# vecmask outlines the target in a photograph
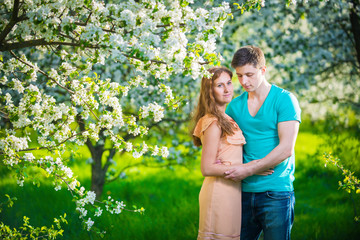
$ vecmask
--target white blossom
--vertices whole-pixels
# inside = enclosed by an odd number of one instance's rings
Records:
[[[98,217],[101,216],[101,215],[103,211],[100,207],[98,207],[95,212],[94,216]]]
[[[153,150],[151,155],[154,156],[158,155],[159,151],[159,150],[158,146],[154,146]]]
[[[80,214],[79,217],[80,218],[82,218],[86,216],[88,211],[84,208],[80,207],[76,208],[77,212],[78,210]]]
[[[7,106],[11,106],[13,104],[12,97],[9,93],[6,93],[5,96],[6,104]]]
[[[0,84],[1,84],[5,85],[8,81],[7,77],[6,76],[2,76],[4,77],[0,78]]]
[[[67,177],[68,178],[72,178],[73,177],[73,173],[71,169],[69,167],[63,166],[62,166],[61,170],[64,172]]]
[[[88,219],[85,223],[87,226],[87,230],[90,231],[90,230],[94,223],[95,222],[90,219],[92,218],[88,218]]]
[[[128,152],[132,151],[132,149],[133,147],[131,142],[127,142],[125,146],[126,151]]]
[[[146,153],[148,150],[148,146],[144,141],[143,143],[141,153],[142,154]]]
[[[23,187],[24,182],[23,178],[22,180],[20,180],[18,178],[17,183],[20,187]]]
[[[161,156],[165,158],[167,158],[169,154],[168,148],[164,146],[164,147],[161,148],[160,153],[161,151]]]
[[[133,152],[133,156],[136,160],[136,158],[140,158],[142,155],[142,154],[136,151]]]
[[[23,93],[25,88],[24,87],[21,82],[17,79],[12,79],[12,80],[14,84],[14,89],[20,93]]]
[[[77,180],[73,180],[69,185],[70,189],[73,189],[71,190],[75,189],[78,184],[78,181]]]
[[[35,158],[33,154],[31,153],[25,153],[24,155],[24,159],[27,161],[32,162]]]
[[[117,214],[121,213],[122,210],[126,205],[121,201],[122,202],[116,201],[116,206],[114,210],[112,211],[116,214]]]
[[[88,191],[86,197],[85,196],[84,201],[89,203],[94,204],[95,198],[96,200],[96,196],[95,192],[91,191]]]
[[[79,195],[82,196],[83,196],[83,194],[85,190],[86,189],[82,186],[83,187],[80,187],[79,191]]]
[[[76,204],[81,218],[89,231],[95,222],[90,217],[102,215],[102,209],[98,207],[94,213],[87,210],[89,206],[95,204],[95,193],[82,187],[63,157],[69,147],[68,143],[82,145],[89,140],[98,144],[105,144],[104,137],[120,151],[124,149],[137,159],[150,150],[152,156],[168,157],[169,153],[167,147],[149,146],[144,142],[138,146],[121,138],[126,134],[145,136],[149,127],[139,119],[151,117],[155,123],[161,121],[165,115],[164,105],[174,106],[176,97],[170,86],[163,85],[173,76],[184,72],[185,66],[188,75],[197,78],[206,72],[203,65],[205,54],[216,54],[215,39],[221,35],[225,19],[219,18],[229,13],[229,4],[225,3],[219,7],[194,9],[190,6],[183,7],[178,0],[166,4],[162,1],[149,0],[124,2],[117,4],[106,4],[101,1],[91,1],[86,7],[83,1],[70,0],[46,2],[26,0],[20,4],[19,14],[25,14],[22,20],[17,22],[5,38],[4,44],[16,44],[18,40],[25,41],[45,41],[59,44],[52,46],[39,46],[32,48],[31,58],[17,52],[26,52],[27,49],[16,51],[17,57],[7,54],[0,56],[0,84],[5,86],[0,92],[4,100],[0,105],[4,115],[9,117],[11,129],[6,132],[0,140],[0,146],[6,165],[15,169],[22,168],[22,158],[26,161],[23,165],[44,168],[47,174],[55,179],[53,183],[56,191],[61,189],[61,183],[67,182],[68,190],[78,197]],[[28,150],[31,137],[20,134],[29,128],[33,135],[31,148],[45,148],[54,154],[37,158]],[[122,202],[116,200],[115,207],[105,207],[113,213],[120,214],[126,205]],[[120,71],[107,64],[109,60],[118,62],[130,69],[129,73]],[[10,23],[6,13],[0,16],[0,27],[3,28]],[[192,52],[189,48],[195,42],[203,49],[201,54]],[[134,96],[139,89],[150,92],[150,97],[139,95],[137,100]],[[81,47],[67,48],[60,47],[64,41],[74,45],[81,43]],[[96,74],[98,64],[103,64],[106,69],[102,76]],[[4,5],[10,12],[14,5],[13,1],[5,0]],[[116,71],[120,73],[113,78],[107,75]],[[159,101],[157,92],[166,98]],[[24,179],[18,178],[18,184],[22,186]],[[129,81],[124,75],[134,76]],[[130,115],[128,109],[135,110]],[[18,152],[26,150],[24,154]]]

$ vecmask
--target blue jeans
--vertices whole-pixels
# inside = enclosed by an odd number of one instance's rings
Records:
[[[294,209],[295,199],[294,192],[275,192],[267,191],[269,192],[254,193],[242,192],[242,213],[241,240],[257,240],[263,230],[264,233],[264,240],[289,240],[292,226],[294,219]]]

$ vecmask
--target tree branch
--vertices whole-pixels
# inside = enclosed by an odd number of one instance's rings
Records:
[[[75,93],[71,90],[61,85],[59,82],[52,78],[47,74],[43,71],[39,69],[37,71],[48,78],[49,79],[56,83],[56,85],[57,85],[71,94],[73,94]],[[17,56],[16,55],[14,52],[10,51],[11,55],[17,59],[17,60],[30,67],[34,69],[36,68],[32,65],[26,62],[19,57]]]
[[[44,147],[30,148],[16,151],[19,152],[30,151],[37,150],[48,149],[46,150],[51,151],[62,144],[63,144],[72,138],[78,135],[82,134],[82,132],[78,132],[80,133],[77,133],[73,135],[72,135],[66,139],[59,143],[53,147],[49,148],[50,147]],[[0,152],[0,154],[3,154],[3,152]]]
[[[15,0],[14,3],[12,15],[10,21],[6,26],[2,32],[0,34],[0,43],[2,46],[2,43],[15,25],[18,21],[19,4],[19,0]]]
[[[166,27],[173,26],[169,24],[165,24],[163,25],[156,25],[157,28]],[[182,23],[178,25],[180,26],[181,27],[187,26],[186,25]]]
[[[8,113],[5,112],[1,110],[0,109],[0,114],[2,114],[4,115],[0,117],[4,118],[9,119],[11,118],[9,116]]]
[[[144,60],[137,57],[131,56],[128,54],[123,53],[124,56],[130,58],[136,59],[142,61]],[[167,63],[162,61],[156,60],[148,60],[151,61],[153,63],[158,63],[167,65]]]
[[[45,46],[58,45],[71,46],[76,47],[80,47],[81,45],[80,43],[70,42],[59,42],[61,41],[48,42],[44,39],[35,39],[37,40],[32,40],[21,42],[12,43],[0,45],[0,52],[3,51],[9,51],[17,49],[25,48],[30,47]],[[138,58],[125,53],[122,54],[127,58],[131,58],[143,61],[143,59]],[[86,48],[98,49],[102,47],[98,45],[87,45]],[[163,61],[155,60],[148,60],[153,63],[158,63],[167,65],[167,63]],[[203,63],[199,63],[202,64],[207,64],[207,62]]]
[[[352,101],[352,100],[345,98],[334,98],[336,99],[340,102],[348,103],[358,108],[360,108],[360,103]]]
[[[354,106],[355,107],[360,108],[360,103],[354,102],[353,100],[346,98],[339,98],[335,96],[336,97],[328,97],[321,100],[314,99],[314,100],[309,103],[323,103],[329,101],[333,102],[336,101],[343,103],[346,103]]]
[[[24,48],[31,47],[41,46],[54,45],[62,45],[73,46],[77,47],[80,46],[80,43],[66,42],[60,42],[56,41],[52,42],[48,42],[44,39],[34,39],[36,40],[31,40],[22,42],[10,43],[1,45],[0,47],[0,51],[7,51]],[[97,48],[99,47],[95,46],[90,45],[89,48]]]

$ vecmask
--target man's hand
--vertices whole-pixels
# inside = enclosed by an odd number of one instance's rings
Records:
[[[274,173],[274,169],[272,168],[269,169],[264,171],[256,174],[257,175],[265,176],[270,175]]]
[[[225,172],[225,177],[223,178],[230,179],[237,182],[242,180],[250,176],[255,175],[251,172],[250,168],[251,163],[247,163],[249,164],[244,164],[236,166],[233,168]],[[273,168],[271,168],[262,172],[256,173],[256,175],[260,175],[265,176],[273,174],[274,172]]]

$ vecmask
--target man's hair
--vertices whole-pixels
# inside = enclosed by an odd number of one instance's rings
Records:
[[[256,68],[260,68],[265,66],[265,58],[264,54],[260,48],[254,46],[248,45],[250,46],[245,46],[236,51],[234,55],[232,60],[231,65],[234,69],[238,67],[241,67],[245,65],[250,64],[252,65]]]

